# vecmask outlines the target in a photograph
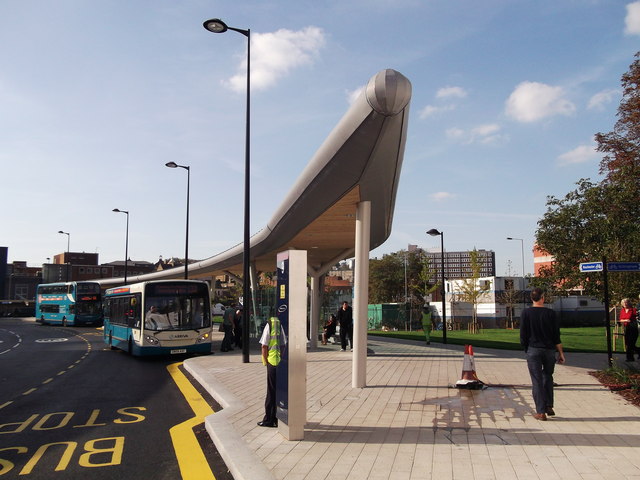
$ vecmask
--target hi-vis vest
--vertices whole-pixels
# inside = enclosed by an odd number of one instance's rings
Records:
[[[280,344],[281,328],[279,319],[276,317],[272,317],[269,319],[270,329],[270,338],[268,348],[268,355],[267,359],[269,364],[276,366],[280,363],[281,359]]]

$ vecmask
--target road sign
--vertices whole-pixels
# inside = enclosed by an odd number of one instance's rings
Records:
[[[583,272],[594,272],[603,271],[603,262],[587,262],[585,263],[580,263],[580,271]]]
[[[640,272],[640,262],[607,262],[607,269],[610,271],[619,271],[636,272]]]

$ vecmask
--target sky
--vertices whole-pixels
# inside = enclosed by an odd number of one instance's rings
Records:
[[[621,97],[620,79],[640,49],[640,1],[594,0],[349,0],[332,1],[98,0],[5,0],[0,3],[0,153],[2,206],[0,245],[9,247],[9,262],[24,261],[35,267],[65,251],[98,253],[100,263],[124,259],[127,217],[112,209],[129,211],[129,258],[153,262],[161,257],[184,257],[187,171],[164,167],[168,161],[190,166],[189,258],[204,259],[242,242],[247,38],[234,31],[214,35],[201,26],[206,19],[221,18],[231,27],[251,30],[251,234],[264,227],[311,158],[346,111],[357,92],[380,70],[392,67],[410,79],[413,91],[405,153],[390,238],[370,254],[377,257],[409,247],[440,248],[440,238],[424,234],[433,227],[443,232],[446,251],[495,250],[497,275],[532,273],[535,232],[549,196],[564,197],[581,177],[597,180],[600,155],[595,150],[594,133],[612,131]]]

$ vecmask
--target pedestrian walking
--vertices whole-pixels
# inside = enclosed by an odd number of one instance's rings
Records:
[[[556,351],[558,355],[556,363],[563,364],[565,359],[561,342],[559,324],[554,311],[544,306],[544,291],[539,288],[534,288],[531,293],[532,307],[524,309],[521,317],[520,334],[520,341],[526,353],[527,363],[532,383],[532,390],[536,411],[533,417],[539,420],[546,421],[548,416],[555,416],[554,405],[553,376],[556,360]]]
[[[348,342],[352,351],[353,349],[353,312],[347,301],[344,301],[338,310],[336,316],[340,326],[341,351],[346,351]]]

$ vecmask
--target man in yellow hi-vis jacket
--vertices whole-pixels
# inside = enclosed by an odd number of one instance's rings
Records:
[[[286,344],[286,337],[279,320],[277,317],[271,317],[264,329],[260,341],[262,348],[262,362],[267,368],[267,392],[265,402],[265,415],[262,421],[258,422],[258,425],[264,427],[277,427],[276,406],[276,374],[277,366],[280,362],[282,352]]]

